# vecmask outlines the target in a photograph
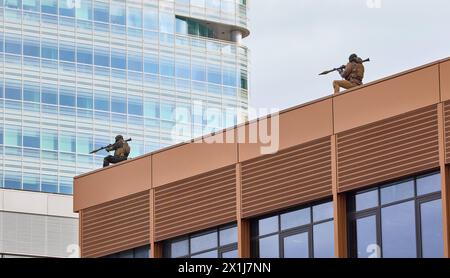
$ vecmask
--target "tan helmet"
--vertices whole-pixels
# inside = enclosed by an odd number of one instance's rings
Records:
[[[119,140],[123,140],[123,136],[122,135],[118,135],[115,137],[115,141],[118,142]]]

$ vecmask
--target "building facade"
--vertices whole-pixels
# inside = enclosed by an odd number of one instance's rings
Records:
[[[80,214],[80,244],[82,257],[227,257],[295,258],[352,257],[365,258],[450,257],[450,59],[445,59],[350,90],[284,111],[277,115],[253,121],[186,143],[145,155],[123,164],[82,175],[74,178],[74,210]],[[278,136],[278,152],[266,155],[260,150],[270,142],[252,142],[249,135],[252,130],[263,131],[266,123]],[[235,138],[224,144],[224,138]]]
[[[133,139],[131,158],[245,121],[248,102],[248,49],[240,43],[242,39],[250,34],[247,28],[247,4],[245,0],[28,0],[0,0],[0,169],[0,190],[4,191],[5,206],[0,208],[1,218],[8,218],[7,213],[16,213],[9,204],[17,202],[8,198],[17,195],[15,190],[27,192],[27,200],[39,200],[27,213],[45,213],[48,200],[53,200],[52,194],[73,195],[72,177],[101,167],[105,151],[91,156],[88,151],[110,144],[117,133]],[[0,253],[13,254],[15,249],[3,248],[1,244],[14,241],[19,249],[22,240],[9,238],[4,230],[0,237]],[[65,248],[56,252],[23,253],[38,256],[63,256]],[[71,208],[52,217],[67,216],[76,222]],[[76,243],[76,233],[66,244]],[[72,200],[62,197],[69,205]],[[67,229],[74,226],[62,224]]]

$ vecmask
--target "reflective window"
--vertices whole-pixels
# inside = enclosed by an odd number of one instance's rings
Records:
[[[111,98],[111,110],[112,112],[125,114],[127,110],[126,96],[124,95],[116,95],[114,94]]]
[[[58,191],[58,178],[57,176],[47,175],[42,175],[41,178],[41,190],[44,192],[53,193],[57,193]]]
[[[383,256],[389,258],[413,258],[417,256],[416,250],[415,213],[414,202],[410,201],[410,202],[400,204],[388,207],[382,209],[381,217],[382,221]]]
[[[40,134],[39,129],[28,127],[24,127],[23,130],[23,146],[25,147],[36,148],[40,148]]]
[[[131,27],[140,28],[142,28],[142,10],[138,8],[130,7],[128,7],[127,12],[127,25]]]
[[[178,258],[182,257],[187,258],[218,258],[219,256],[223,258],[237,258],[237,227],[235,226],[226,226],[199,233],[186,236],[180,239],[167,240],[164,244],[164,257],[173,258]]]
[[[114,24],[125,25],[126,21],[126,11],[125,4],[120,2],[114,1],[111,3],[110,10],[110,22]]]
[[[417,194],[420,195],[425,195],[430,193],[439,192],[441,191],[441,176],[440,174],[436,174],[434,175],[430,175],[422,177],[417,179]]]
[[[28,81],[24,81],[23,92],[23,99],[26,101],[36,102],[40,102],[40,84],[38,83],[30,82]]]
[[[376,216],[371,216],[367,217],[361,218],[356,221],[357,246],[357,258],[367,258],[375,256],[376,258],[380,255],[372,252],[376,251],[377,246],[376,221]]]
[[[408,181],[406,182],[405,182],[390,186],[382,188],[381,191],[381,202],[382,204],[386,204],[410,198],[414,196],[414,181]]]
[[[129,97],[128,100],[128,113],[134,115],[142,116],[143,114],[143,110],[142,99],[133,97]]]
[[[77,62],[80,63],[88,64],[92,64],[93,56],[92,52],[92,48],[90,46],[78,44],[77,47]]]
[[[76,14],[77,18],[87,20],[92,20],[92,1],[90,0],[79,0],[79,4],[76,4]]]
[[[9,189],[22,189],[22,179],[21,174],[20,172],[6,171],[4,175],[4,188]]]
[[[266,237],[259,239],[259,258],[279,258],[279,237],[278,235],[274,235],[272,236]]]
[[[258,219],[252,222],[252,252],[254,257],[265,258],[326,258],[334,256],[334,226],[333,219],[332,202],[327,202],[318,205],[306,207],[269,217]]]
[[[152,55],[145,53],[144,56],[144,71],[147,73],[159,74],[159,65],[158,58],[156,55]]]
[[[38,0],[23,0],[23,10],[26,10],[38,12],[40,11],[40,1]]]
[[[442,210],[439,173],[434,173],[401,182],[378,187],[369,191],[357,192],[351,196],[348,216],[350,220],[349,232],[351,236],[350,245],[350,253],[351,257],[375,258],[381,257],[392,258],[443,257],[442,218]],[[381,203],[377,202],[381,195]]]
[[[31,38],[24,38],[23,43],[23,55],[38,57],[40,57],[40,42],[39,38],[33,38],[29,37]]]
[[[105,49],[100,47],[95,47],[94,52],[94,63],[95,65],[109,67],[110,65],[110,58],[109,49]]]
[[[444,247],[443,237],[442,218],[442,200],[437,200],[432,201],[428,202],[425,202],[420,205],[420,212],[422,239],[422,256],[425,258],[442,258],[444,255],[443,247]]]
[[[93,99],[92,92],[90,91],[79,89],[77,93],[77,107],[82,108],[88,109],[92,109],[93,107]]]
[[[65,61],[74,62],[75,60],[75,46],[73,45],[62,43],[61,42],[59,49],[59,59]]]
[[[21,81],[11,80],[6,80],[5,85],[5,98],[15,100],[21,100],[22,98],[22,86],[20,82]]]
[[[56,40],[46,39],[42,41],[42,45],[41,54],[42,58],[44,58],[56,60],[58,59],[58,44]]]
[[[59,0],[59,13],[60,15],[70,17],[74,17],[75,15],[75,1]]]
[[[20,37],[19,36],[6,34],[5,37],[5,51],[6,53],[17,54],[22,54],[22,42]]]
[[[9,8],[13,8],[20,9],[22,4],[22,1],[20,0],[4,0],[5,4],[4,5]]]
[[[5,128],[5,137],[4,141],[5,145],[12,146],[22,146],[22,130],[20,126],[16,126],[6,125]]]
[[[75,95],[75,88],[73,87],[67,87],[63,86],[65,87],[60,87],[59,96],[59,101],[60,105],[66,106],[70,106],[74,107],[75,105],[76,100]]]
[[[58,138],[57,131],[55,130],[47,130],[43,129],[41,133],[41,147],[42,149],[51,150],[58,150]]]
[[[42,84],[41,93],[41,100],[43,103],[50,104],[57,104],[58,100],[57,86],[53,84]]]
[[[95,21],[106,22],[108,23],[109,21],[109,3],[103,3],[98,1],[94,1],[94,19]]]
[[[113,258],[117,259],[118,258],[150,258],[150,245],[145,245],[147,246],[144,246],[132,249],[109,255],[105,256],[106,259]]]
[[[310,257],[309,252],[309,237],[308,232],[304,232],[304,233],[297,234],[292,236],[285,237],[283,241],[284,249],[284,258],[308,258]]]
[[[160,12],[159,15],[160,21],[159,19],[160,28],[160,32],[173,34],[175,30],[175,18],[174,14],[167,13],[163,12]]]
[[[59,137],[59,150],[65,152],[75,152],[76,150],[76,145],[75,134],[67,133],[61,133]]]
[[[144,7],[144,20],[143,24],[145,29],[158,30],[158,12],[156,9]]]
[[[23,189],[26,190],[35,191],[39,191],[40,189],[40,178],[39,174],[29,173],[24,173],[23,178]]]
[[[356,208],[357,211],[361,211],[366,209],[375,207],[379,205],[378,198],[379,191],[377,190],[373,190],[368,192],[360,193],[355,196]]]

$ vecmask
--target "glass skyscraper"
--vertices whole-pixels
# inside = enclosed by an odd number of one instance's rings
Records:
[[[131,158],[149,152],[238,123],[246,119],[248,103],[248,49],[241,45],[241,39],[249,34],[247,27],[247,0],[0,0],[0,189],[12,191],[16,190],[72,195],[72,178],[76,175],[101,167],[105,152],[89,156],[90,150],[109,144],[118,133],[133,138]],[[183,135],[174,137],[174,130],[184,130]],[[0,237],[0,255],[2,250]]]
[[[173,138],[172,131],[175,125],[180,125],[194,137],[234,124],[246,117],[241,112],[246,110],[248,101],[247,49],[239,44],[239,36],[246,35],[246,1],[238,0],[144,0],[112,1],[70,0],[0,0],[1,27],[0,32],[1,69],[0,82],[1,132],[3,181],[3,188],[67,194],[72,194],[72,177],[101,166],[104,152],[94,156],[88,154],[90,150],[109,144],[117,133],[133,138],[131,158],[189,138]]]

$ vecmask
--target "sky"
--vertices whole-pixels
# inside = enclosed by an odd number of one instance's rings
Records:
[[[446,0],[250,0],[249,13],[251,35],[242,41],[250,50],[250,107],[283,109],[332,94],[332,81],[340,78],[336,72],[325,76],[317,76],[321,72],[345,64],[350,53],[356,53],[363,59],[370,57],[371,62],[366,65],[365,83],[369,82],[443,58],[450,57],[450,1]]]

